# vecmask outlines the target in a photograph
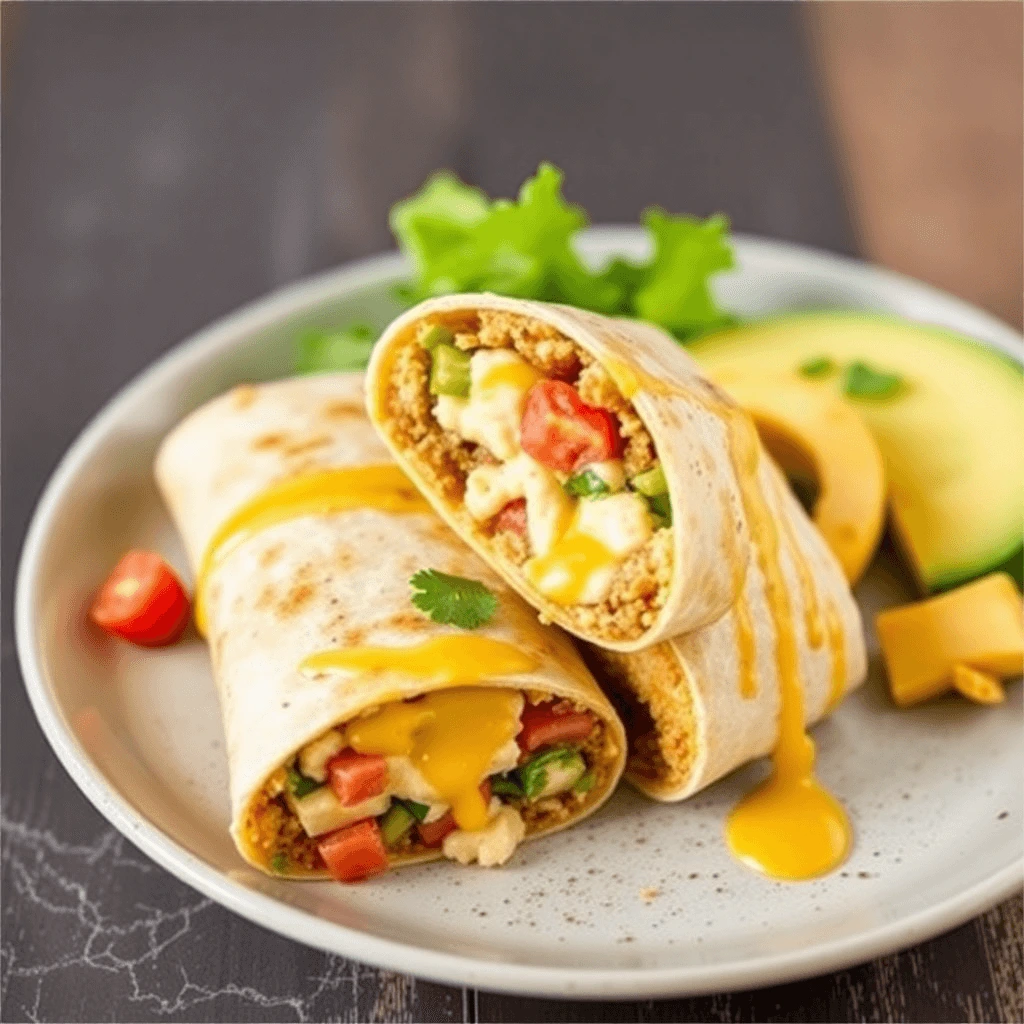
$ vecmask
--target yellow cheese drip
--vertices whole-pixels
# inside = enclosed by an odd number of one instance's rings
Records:
[[[596,573],[617,566],[619,558],[599,540],[578,530],[575,519],[546,554],[535,557],[524,564],[524,574],[538,591],[556,604],[566,606],[580,603],[591,580]]]
[[[826,603],[825,622],[832,661],[830,693],[825,711],[833,710],[843,698],[846,684],[846,666],[845,639],[841,620],[835,604],[831,600]]]
[[[358,675],[376,675],[391,672],[419,680],[459,686],[489,679],[530,672],[538,665],[536,659],[513,644],[483,636],[451,634],[435,637],[419,644],[402,647],[359,647],[325,650],[306,657],[299,668],[305,672],[342,671]]]
[[[616,359],[604,360],[603,365],[624,396],[631,399],[640,389],[655,394],[675,394],[700,404],[723,421],[727,430],[731,457],[758,562],[765,581],[766,598],[776,637],[775,659],[780,689],[779,735],[773,755],[773,773],[767,781],[742,800],[729,816],[725,833],[731,852],[746,864],[776,879],[803,880],[831,871],[847,857],[853,836],[844,808],[814,777],[815,747],[805,730],[803,692],[791,602],[779,560],[779,529],[758,482],[759,443],[753,421],[738,408],[698,388],[683,390]],[[808,639],[817,634],[813,620],[807,619]],[[805,609],[811,607],[804,591]]]
[[[848,855],[852,834],[844,809],[814,778],[815,747],[805,730],[803,693],[799,667],[799,655],[788,588],[780,567],[779,530],[758,481],[759,444],[753,423],[746,414],[730,406],[715,403],[728,428],[731,454],[759,566],[765,581],[766,599],[776,635],[775,660],[780,689],[779,735],[773,755],[773,771],[769,779],[742,800],[728,817],[725,834],[731,852],[741,861],[773,878],[793,880],[807,879],[834,869]]]
[[[238,546],[257,533],[283,521],[310,515],[324,515],[350,509],[369,507],[396,513],[427,511],[430,507],[397,466],[390,464],[379,464],[340,469],[326,470],[287,479],[274,484],[239,508],[218,528],[206,548],[197,575],[195,613],[197,628],[205,634],[206,626],[205,589],[213,570]]]
[[[784,485],[777,474],[773,474],[773,481],[778,496],[779,518],[782,524],[791,558],[794,564],[800,584],[807,640],[812,649],[818,649],[824,641],[824,636],[821,613],[817,590],[812,572],[797,537],[795,528],[786,510],[786,504],[780,491]]]
[[[749,602],[745,590],[747,564],[739,549],[738,537],[728,493],[723,491],[720,495],[722,522],[722,543],[725,559],[731,568],[733,597],[732,613],[736,628],[736,636],[740,695],[745,699],[751,699],[756,696],[758,690],[756,641]]]
[[[488,824],[488,809],[479,788],[498,750],[514,738],[518,729],[522,699],[517,690],[470,688],[433,692],[416,701],[389,704],[372,714],[349,725],[346,731],[347,743],[358,752],[394,756],[407,756],[443,801],[451,806],[454,819],[459,828],[470,831],[480,830]]]

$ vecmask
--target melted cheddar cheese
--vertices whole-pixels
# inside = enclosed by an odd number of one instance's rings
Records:
[[[430,506],[396,465],[380,464],[340,469],[326,470],[287,479],[274,484],[238,509],[217,529],[207,546],[197,574],[195,605],[196,624],[202,634],[206,631],[205,591],[207,582],[214,569],[238,546],[257,533],[281,522],[309,515],[323,515],[355,508],[373,508],[396,513],[427,511]]]

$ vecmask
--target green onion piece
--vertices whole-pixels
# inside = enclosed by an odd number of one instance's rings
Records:
[[[277,873],[283,873],[289,868],[289,859],[285,853],[281,852],[276,852],[270,860],[270,866],[273,871]]]
[[[578,779],[572,788],[575,793],[584,794],[590,791],[596,783],[596,774],[592,771],[588,771]]]
[[[389,809],[382,818],[380,827],[382,839],[386,846],[395,846],[410,830],[416,822],[416,818],[410,809],[400,801],[394,801]]]
[[[322,787],[322,783],[303,775],[294,768],[289,768],[287,775],[287,784],[290,792],[297,798],[302,798]]]
[[[454,333],[443,325],[439,324],[432,325],[424,325],[418,339],[419,345],[430,352],[441,345],[451,345],[454,341]]]
[[[536,755],[518,768],[525,796],[531,801],[546,796],[551,796],[571,788],[586,771],[586,765],[579,751],[570,747],[558,747]]]
[[[653,467],[636,475],[630,482],[632,489],[647,497],[651,497],[668,494],[668,487],[666,478],[662,467],[659,462]]]
[[[655,522],[656,528],[667,527],[672,525],[672,512],[670,500],[668,494],[658,494],[660,495],[644,496]]]
[[[430,806],[407,799],[402,802],[418,822],[424,821],[430,810]]]
[[[826,376],[832,373],[836,370],[836,365],[831,358],[824,356],[812,358],[801,364],[798,371],[804,376],[814,378]]]
[[[510,797],[514,799],[520,799],[525,795],[522,787],[516,780],[513,774],[492,776],[490,780],[492,793],[496,795]]]
[[[876,369],[864,362],[855,361],[846,368],[843,380],[843,389],[846,395],[853,398],[882,399],[894,396],[903,386],[904,380],[900,375]]]
[[[575,497],[595,497],[606,494],[610,491],[608,484],[594,470],[586,469],[573,475],[564,483],[563,488],[568,495]]]

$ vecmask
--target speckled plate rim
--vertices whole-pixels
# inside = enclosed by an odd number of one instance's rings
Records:
[[[405,266],[399,254],[385,254],[325,272],[273,293],[220,320],[174,348],[129,382],[94,418],[63,457],[40,498],[24,544],[17,579],[15,606],[16,643],[26,688],[38,721],[62,765],[92,804],[124,836],[181,881],[256,924],[305,944],[388,969],[449,983],[520,994],[581,999],[649,998],[713,993],[783,983],[844,968],[921,942],[959,925],[1014,894],[1024,882],[1024,858],[992,874],[989,878],[921,911],[859,933],[810,948],[715,964],[645,969],[548,968],[475,959],[395,942],[326,921],[234,882],[163,833],[105,780],[67,724],[47,681],[38,651],[31,611],[36,606],[40,564],[51,528],[69,484],[134,397],[173,377],[187,375],[214,353],[235,347],[241,338],[295,313],[394,277]],[[889,298],[920,307],[922,318],[938,309],[973,322],[978,338],[1024,363],[1024,344],[1016,332],[992,316],[945,293],[904,276],[824,251],[773,240],[736,236],[738,251],[771,258],[779,270],[796,275],[814,270],[864,290],[883,304]],[[636,228],[611,226],[588,231],[587,248],[600,254],[637,246]]]

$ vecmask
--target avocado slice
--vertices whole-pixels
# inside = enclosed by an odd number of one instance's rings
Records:
[[[863,415],[882,452],[890,487],[891,517],[895,532],[924,590],[944,590],[1001,567],[1021,581],[1024,510],[1024,461],[1020,453],[1024,433],[1024,374],[1020,363],[995,350],[944,329],[874,314],[825,312],[789,316],[749,324],[696,340],[687,349],[727,389],[729,376],[769,381],[788,376],[843,395],[844,368],[859,363],[903,379],[899,388],[884,397],[845,397]],[[836,372],[809,374],[801,367],[834,364]]]

